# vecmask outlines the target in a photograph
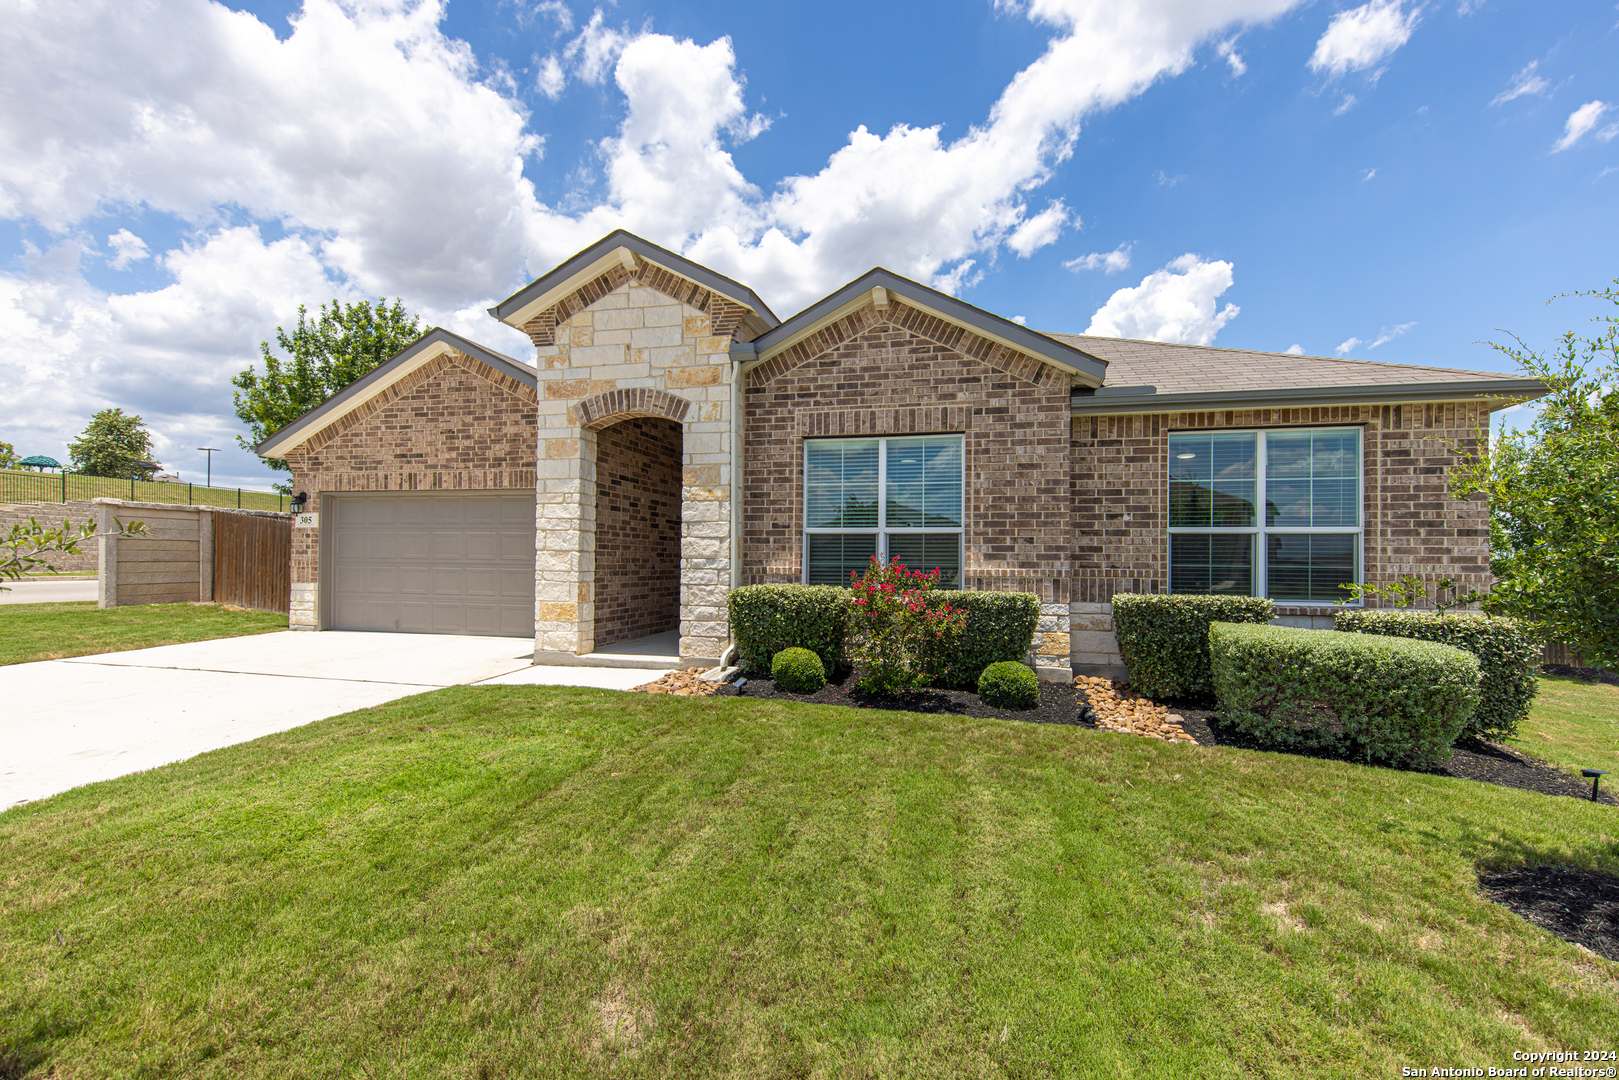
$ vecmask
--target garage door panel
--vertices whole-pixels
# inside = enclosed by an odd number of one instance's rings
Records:
[[[530,636],[533,632],[535,509],[532,495],[438,493],[393,495],[333,496],[325,507],[330,536],[321,580],[332,628]]]

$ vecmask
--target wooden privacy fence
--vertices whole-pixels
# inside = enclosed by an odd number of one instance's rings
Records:
[[[102,608],[155,603],[213,601],[286,614],[290,606],[291,514],[95,499],[100,563],[97,604]],[[119,526],[144,521],[147,531],[135,536],[119,536]]]
[[[214,601],[253,609],[285,613],[289,611],[290,581],[291,515],[254,514],[216,511],[213,515],[213,563],[212,588]]]

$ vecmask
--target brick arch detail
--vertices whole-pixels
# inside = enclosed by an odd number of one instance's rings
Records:
[[[633,388],[609,391],[583,399],[574,406],[578,425],[587,430],[599,430],[625,419],[655,417],[683,423],[692,405],[690,400],[663,390],[648,388]]]

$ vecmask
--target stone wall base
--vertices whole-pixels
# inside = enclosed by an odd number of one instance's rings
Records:
[[[1111,603],[1075,603],[1070,604],[1070,658],[1074,674],[1110,678],[1123,678],[1128,675],[1115,638]]]

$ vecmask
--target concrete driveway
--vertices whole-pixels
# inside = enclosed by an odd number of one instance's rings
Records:
[[[98,581],[94,578],[84,579],[46,577],[10,582],[0,582],[6,586],[6,591],[0,593],[0,605],[97,600]]]
[[[379,633],[291,631],[0,667],[0,809],[52,795],[80,785],[140,771],[364,707],[446,686],[477,683],[571,685],[625,690],[658,678],[660,671],[531,666],[531,644],[525,639]]]

